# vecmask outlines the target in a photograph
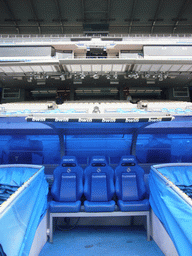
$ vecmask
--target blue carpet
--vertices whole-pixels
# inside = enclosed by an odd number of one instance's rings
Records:
[[[87,226],[83,227],[79,226],[74,229],[69,231],[55,231],[53,238],[53,245],[47,242],[39,255],[40,256],[63,256],[61,255],[70,256],[109,256],[123,255],[130,256],[162,256],[164,255],[158,247],[154,241],[146,241],[146,231],[141,227],[134,226],[132,227],[103,227]]]

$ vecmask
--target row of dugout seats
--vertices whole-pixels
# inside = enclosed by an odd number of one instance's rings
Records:
[[[144,178],[144,171],[137,163],[135,156],[123,156],[119,164],[114,171],[112,167],[109,166],[104,156],[97,156],[92,158],[89,166],[84,170],[79,166],[75,157],[64,156],[61,163],[54,171],[54,181],[51,190],[51,194],[52,198],[49,204],[49,211],[53,213],[58,212],[64,213],[65,212],[79,212],[83,203],[86,212],[112,212],[116,210],[116,201],[120,211],[149,211],[149,201],[147,197],[147,193]],[[85,197],[85,201],[81,199]],[[117,197],[117,201],[113,199]]]

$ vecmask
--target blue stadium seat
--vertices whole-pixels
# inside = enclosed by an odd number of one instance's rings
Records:
[[[76,158],[71,156],[64,156],[61,162],[60,166],[57,167],[54,171],[54,181],[51,190],[51,194],[53,198],[54,199],[50,202],[49,207],[50,212],[76,212],[80,211],[81,203],[80,199],[83,193],[83,169],[79,166],[78,165]]]
[[[103,156],[95,156],[97,157],[93,157],[91,161],[89,166],[85,169],[84,174],[84,194],[87,200],[84,203],[85,211],[88,212],[111,212],[115,210],[115,203],[112,199],[113,196],[115,191],[114,182],[114,170],[108,165],[105,157]]]
[[[147,197],[146,199],[146,189],[144,181],[144,170],[138,165],[135,157],[133,156],[126,156],[122,157],[120,162],[115,171],[115,185],[116,193],[118,200],[118,205],[121,211],[144,211],[149,210],[149,201]]]

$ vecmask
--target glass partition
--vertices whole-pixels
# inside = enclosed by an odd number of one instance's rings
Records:
[[[192,162],[192,134],[163,134],[159,133],[157,134],[142,134],[138,135],[136,147],[136,155],[140,163],[169,163]]]
[[[0,135],[0,146],[1,164],[60,164],[60,144],[58,135],[9,135]]]
[[[118,164],[122,155],[130,154],[130,150],[132,141],[132,135],[130,134],[116,134],[104,135],[100,134],[102,135],[71,135],[65,136],[65,151],[66,155],[72,155],[76,156],[79,163],[82,164],[87,164],[89,160],[92,156],[98,155],[102,155],[106,157],[109,161],[110,164]]]

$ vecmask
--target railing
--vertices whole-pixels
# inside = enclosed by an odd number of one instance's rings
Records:
[[[121,38],[128,37],[132,38],[133,37],[171,37],[192,37],[192,34],[111,34],[103,35],[102,33],[98,33],[94,34],[93,32],[93,35],[75,34],[0,34],[0,38],[75,38],[80,37],[78,38],[85,37],[91,38],[93,37],[97,37],[101,38],[102,37],[106,38],[107,37],[112,38],[116,38],[120,37]]]
[[[97,33],[92,35],[74,34],[1,34],[0,37],[0,43],[6,43],[11,41],[12,43],[17,42],[43,42],[50,41],[48,42],[65,41],[69,41],[73,38],[78,38],[76,39],[82,40],[85,38],[91,38],[89,39],[96,38],[106,39],[108,38],[112,40],[116,38],[121,38],[122,40],[147,39],[169,39],[169,38],[174,39],[183,38],[187,39],[191,39],[192,38],[192,34],[110,34],[104,35],[101,33]]]

